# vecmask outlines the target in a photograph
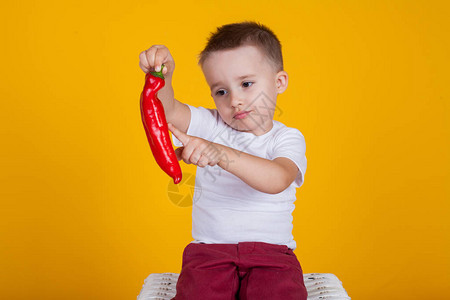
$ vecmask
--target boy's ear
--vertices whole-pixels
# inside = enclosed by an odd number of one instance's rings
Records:
[[[283,71],[281,71],[276,74],[276,83],[277,93],[280,94],[284,92],[287,88],[288,84],[288,76],[287,72]]]

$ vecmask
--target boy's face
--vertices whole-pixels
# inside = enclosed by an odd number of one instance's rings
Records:
[[[287,73],[283,71],[277,73],[267,57],[255,46],[248,45],[237,48],[217,51],[210,54],[203,63],[202,69],[208,84],[217,109],[222,119],[230,126],[237,130],[241,131],[250,132],[256,135],[261,135],[269,131],[273,126],[273,118],[276,105],[277,94],[283,92],[287,86]]]

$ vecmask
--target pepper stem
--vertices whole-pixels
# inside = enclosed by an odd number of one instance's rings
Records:
[[[164,66],[166,65],[162,64],[161,69],[159,72],[153,71],[155,72],[151,72],[152,75],[160,78],[165,79],[162,72],[164,68]]]

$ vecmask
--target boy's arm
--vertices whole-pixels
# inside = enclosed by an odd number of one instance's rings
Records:
[[[189,107],[185,104],[175,99],[174,95],[174,91],[172,85],[172,75],[168,76],[165,76],[165,85],[158,93],[158,97],[163,104],[164,109],[167,122],[173,124],[183,132],[186,133],[190,122],[191,113]]]
[[[185,163],[198,165],[200,167],[219,165],[223,169],[233,174],[255,189],[264,193],[275,194],[282,192],[295,180],[299,170],[296,164],[290,159],[283,157],[279,157],[272,160],[262,158],[219,144],[215,143],[193,136],[187,135],[169,123],[169,130],[183,143],[183,147],[176,149],[176,153],[179,160],[183,159]]]
[[[168,111],[172,112],[166,116],[167,122],[170,123],[174,124],[179,126],[180,130],[186,133],[190,124],[191,112],[188,106],[185,104],[175,99],[174,100],[174,104],[173,104],[175,108],[174,108]]]
[[[279,157],[272,160],[266,159],[233,149],[223,145],[214,143],[214,147],[217,147],[220,157],[218,164],[220,167],[238,177],[256,190],[271,194],[276,194],[285,190],[295,179],[299,170],[296,164],[290,159],[283,157]]]

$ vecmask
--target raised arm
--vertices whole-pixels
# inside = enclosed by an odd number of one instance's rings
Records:
[[[140,53],[139,57],[140,59],[139,66],[146,73],[154,70],[156,71],[160,71],[163,64],[164,64],[163,74],[165,78],[165,85],[158,93],[158,97],[161,101],[163,105],[167,121],[173,124],[182,131],[186,132],[190,122],[190,111],[187,105],[175,99],[172,83],[172,79],[175,67],[175,62],[168,48],[163,45],[153,45],[148,49]]]

